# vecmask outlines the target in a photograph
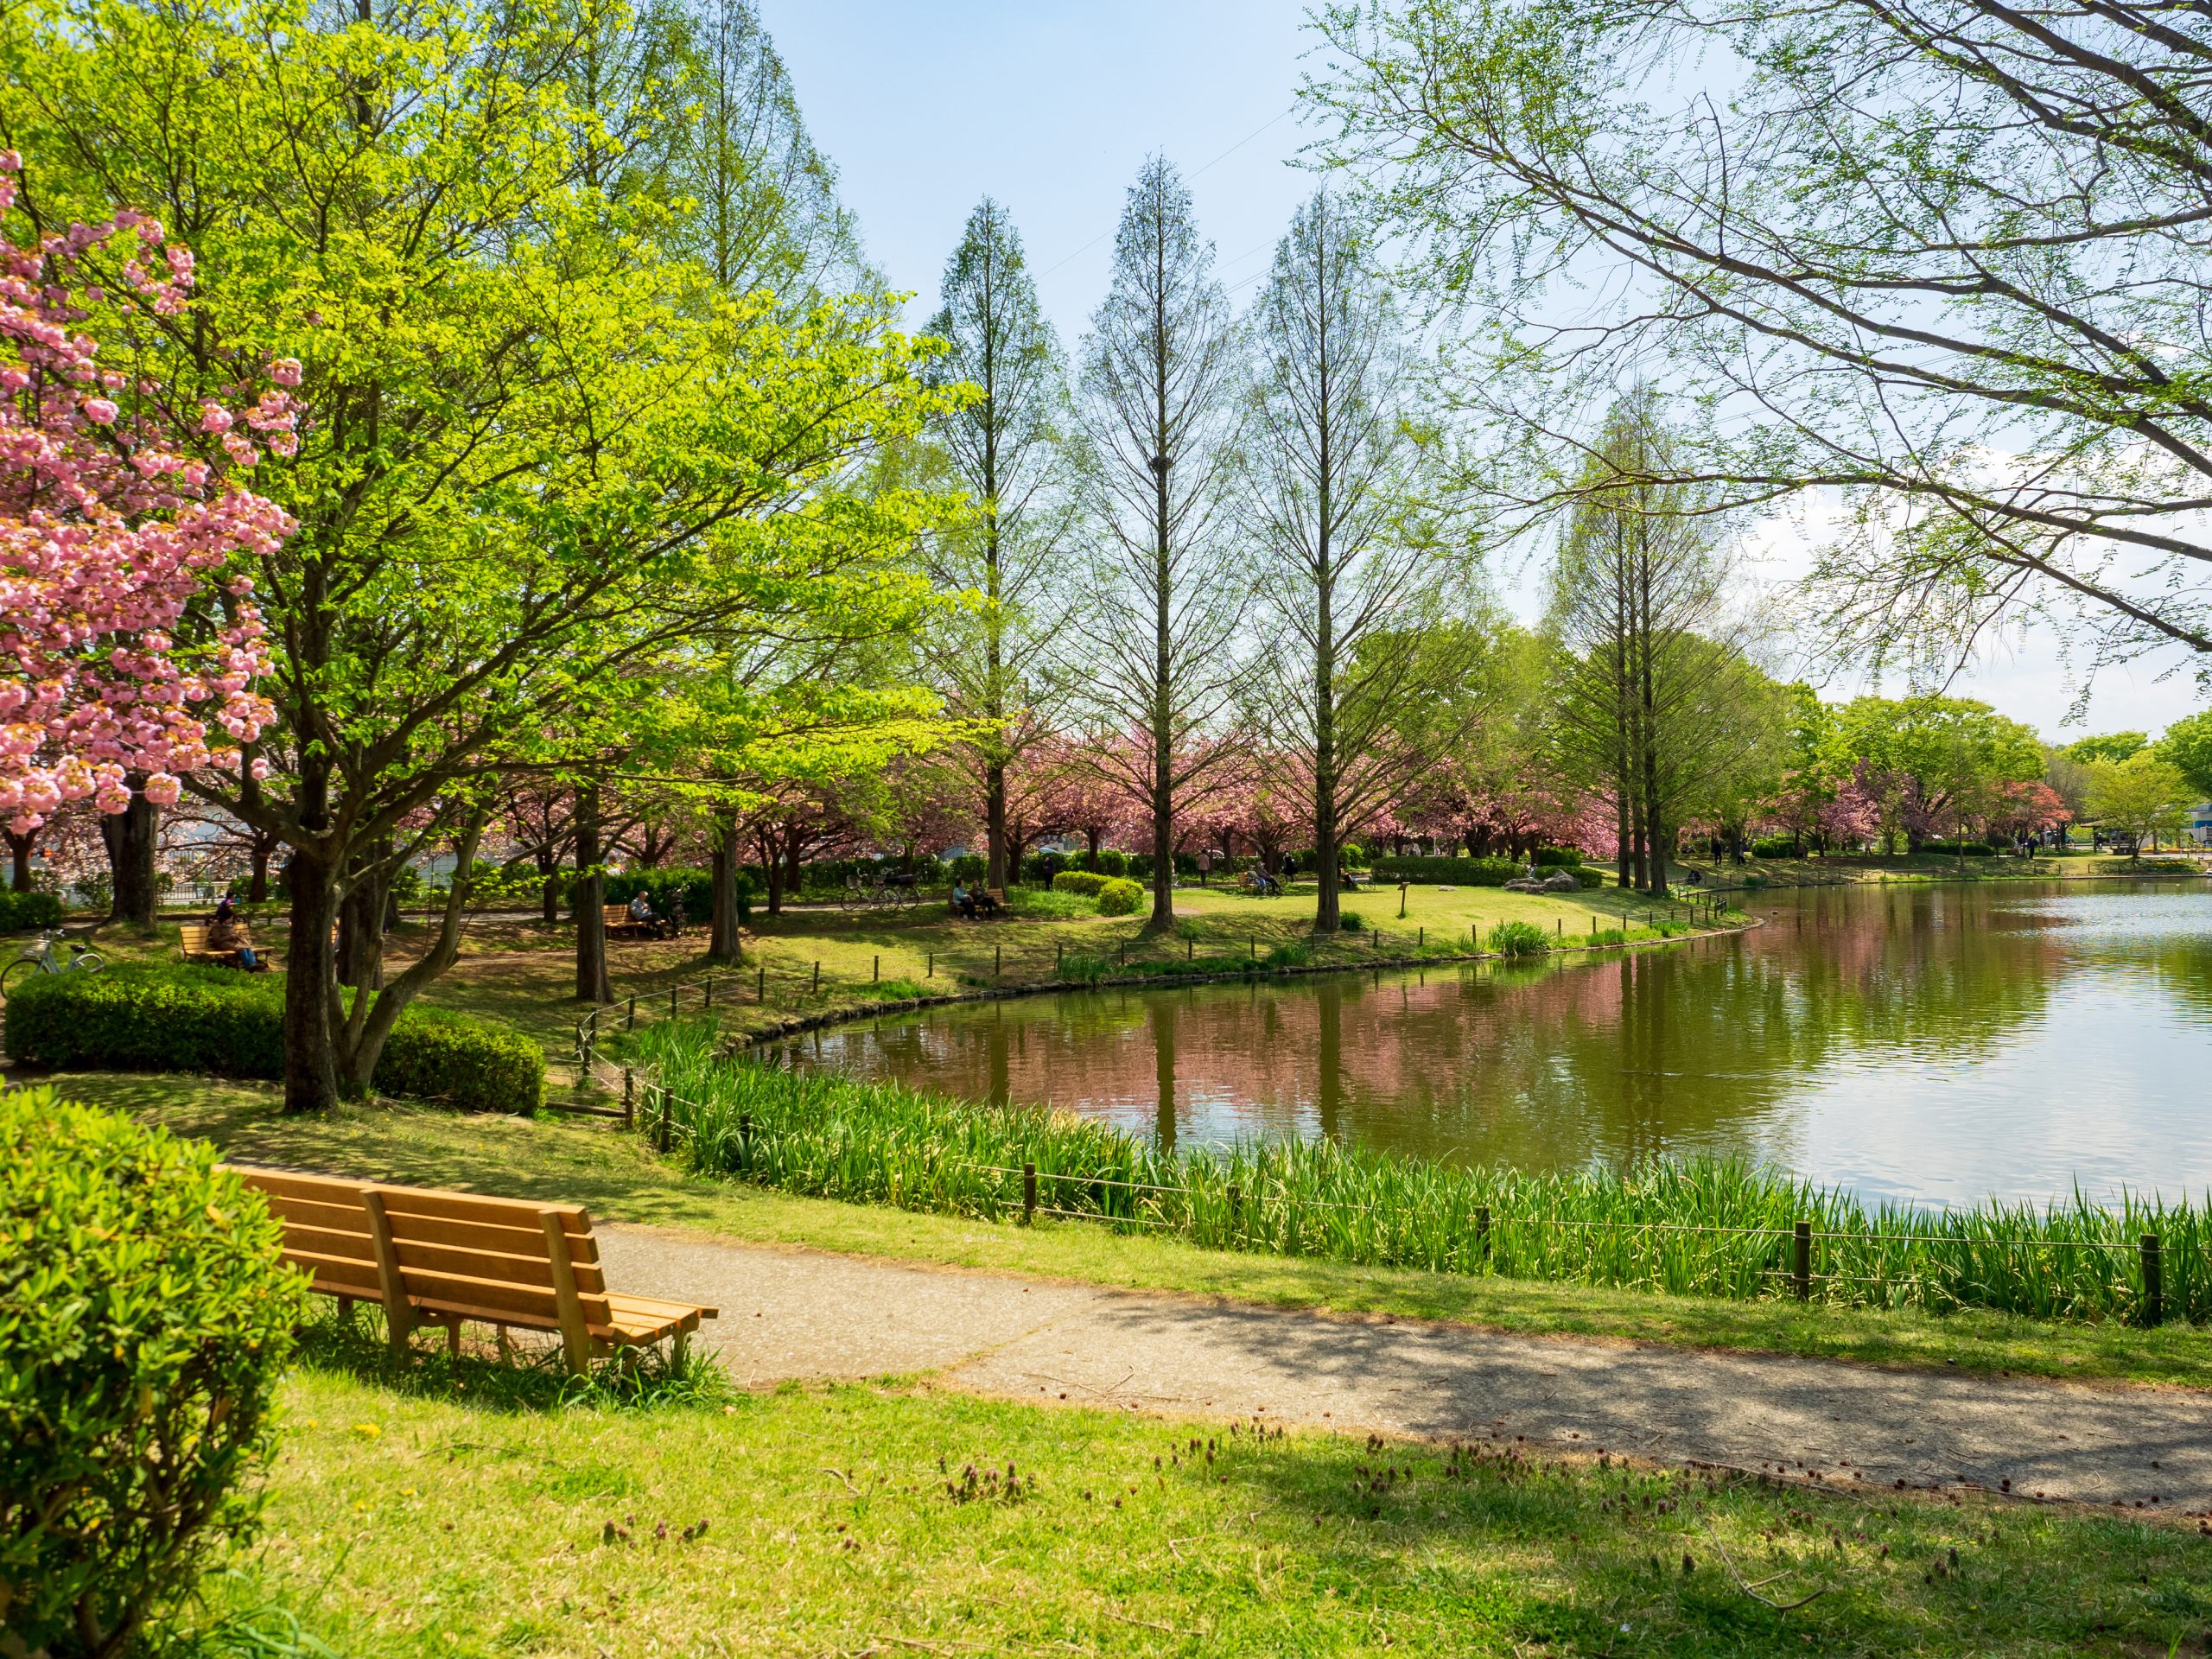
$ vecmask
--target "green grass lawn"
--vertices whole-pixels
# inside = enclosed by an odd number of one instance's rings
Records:
[[[1017,887],[1005,918],[972,922],[949,916],[940,901],[903,909],[849,912],[824,906],[796,906],[774,918],[756,912],[741,966],[721,967],[705,960],[703,928],[679,940],[611,942],[611,978],[618,1002],[635,997],[647,1019],[665,1007],[671,987],[697,988],[714,974],[717,1012],[732,1031],[747,1031],[921,996],[1060,982],[1084,962],[1109,975],[1172,969],[1234,973],[1275,951],[1294,950],[1318,967],[1469,954],[1498,922],[1529,921],[1566,949],[1586,945],[1592,928],[1620,930],[1630,944],[1659,938],[1652,925],[1681,914],[1615,887],[1564,896],[1512,894],[1497,888],[1395,887],[1345,896],[1363,928],[1317,941],[1312,934],[1313,886],[1295,883],[1285,896],[1262,899],[1217,887],[1178,889],[1174,932],[1147,937],[1142,917],[1101,918],[1090,899]],[[425,992],[424,1001],[499,1019],[536,1036],[556,1062],[572,1053],[577,1019],[573,925],[503,913],[468,920],[458,963]],[[93,929],[94,944],[111,962],[176,960],[178,924],[168,922],[150,939],[113,925]],[[427,925],[410,918],[388,938],[387,973],[412,962],[431,935]],[[289,945],[281,919],[257,927],[263,945],[281,953]]]
[[[2172,1527],[2019,1505],[1842,1494],[1723,1471],[1639,1467],[1596,1455],[1566,1463],[1505,1441],[1456,1447],[977,1401],[906,1379],[631,1408],[532,1406],[480,1360],[425,1357],[404,1389],[383,1373],[373,1341],[310,1337],[309,1357],[285,1385],[264,1537],[215,1582],[189,1652],[603,1658],[702,1654],[1676,1655],[2199,1655],[2212,1619],[2212,1542]]]
[[[1117,1234],[1089,1224],[1008,1224],[804,1198],[677,1173],[637,1137],[591,1120],[524,1121],[384,1103],[346,1107],[327,1117],[284,1116],[274,1085],[217,1084],[202,1079],[86,1073],[54,1078],[65,1096],[118,1109],[213,1141],[232,1156],[414,1184],[453,1186],[524,1198],[580,1201],[607,1219],[702,1229],[734,1238],[1028,1274],[1113,1287],[1185,1291],[1265,1305],[1463,1321],[1508,1330],[1841,1357],[1866,1362],[2212,1387],[2212,1332],[2177,1323],[2151,1329],[2113,1324],[2065,1324],[1974,1312],[1943,1316],[1806,1306],[1784,1300],[1738,1301],[1201,1249],[1173,1239]]]

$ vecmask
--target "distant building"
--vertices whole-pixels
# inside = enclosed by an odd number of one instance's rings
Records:
[[[2212,802],[2200,802],[2189,808],[2184,825],[2184,835],[2190,842],[2199,845],[2212,844]]]

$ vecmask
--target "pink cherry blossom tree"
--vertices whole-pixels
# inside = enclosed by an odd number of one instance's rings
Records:
[[[110,363],[85,325],[94,319],[126,345],[137,327],[179,317],[191,302],[193,258],[151,219],[125,210],[104,223],[21,238],[0,233],[0,819],[16,836],[31,836],[66,803],[87,799],[104,815],[175,802],[184,774],[239,762],[237,745],[254,741],[272,713],[254,683],[270,666],[261,616],[233,560],[272,550],[294,527],[283,510],[233,481],[267,450],[287,455],[297,446],[290,394],[299,367],[288,360],[268,365],[270,385],[241,410],[252,389],[241,382],[231,401],[178,404],[164,385]],[[187,653],[174,640],[188,613],[213,620],[207,646]],[[20,158],[0,153],[0,216],[15,207]]]

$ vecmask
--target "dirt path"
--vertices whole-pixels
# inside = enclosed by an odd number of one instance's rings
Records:
[[[1399,1434],[1520,1437],[1560,1448],[1734,1465],[1859,1489],[1974,1487],[2164,1514],[2212,1512],[2212,1395],[2181,1389],[2113,1389],[1583,1340],[1519,1338],[1461,1325],[1396,1319],[1355,1319],[725,1243],[674,1230],[605,1226],[603,1258],[623,1289],[717,1303],[722,1317],[704,1330],[734,1377],[746,1384],[934,1371],[951,1385],[988,1395],[1205,1416],[1265,1415],[1281,1423]]]

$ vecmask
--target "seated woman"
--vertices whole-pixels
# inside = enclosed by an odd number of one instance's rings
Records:
[[[226,897],[219,901],[207,934],[207,949],[211,952],[229,955],[238,968],[249,972],[268,972],[268,964],[259,960],[252,948],[249,929],[237,916],[231,900]]]
[[[956,879],[951,893],[953,906],[958,913],[971,919],[977,916],[977,907],[975,894],[961,881]]]

